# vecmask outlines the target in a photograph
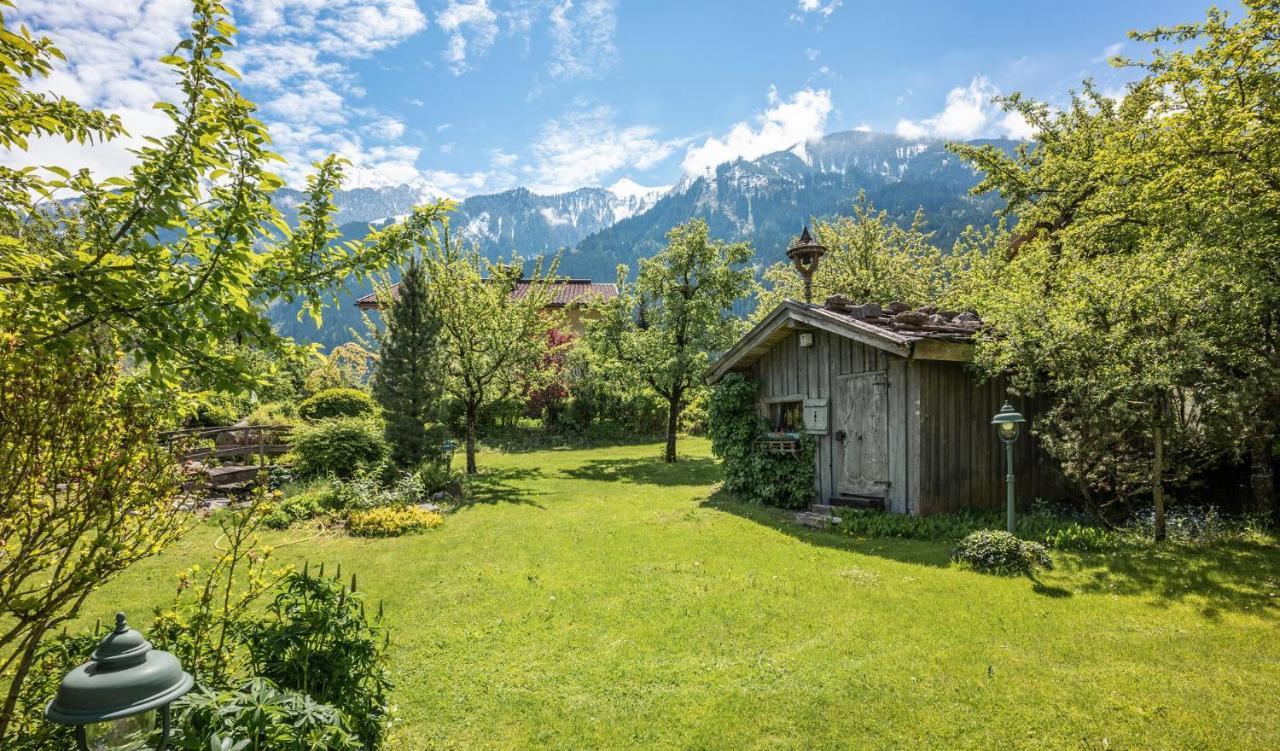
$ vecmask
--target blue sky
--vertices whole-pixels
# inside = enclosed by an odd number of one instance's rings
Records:
[[[1129,73],[1107,65],[1109,54],[1142,54],[1125,32],[1202,18],[1206,0],[1080,0],[1069,2],[784,0],[724,2],[645,0],[249,0],[228,3],[242,32],[233,58],[290,166],[285,175],[299,183],[308,163],[332,151],[351,159],[353,185],[424,183],[456,197],[524,185],[545,193],[630,180],[646,186],[668,184],[739,155],[751,158],[824,133],[861,128],[919,137],[1026,136],[1025,123],[1004,116],[989,99],[1016,90],[1057,104],[1086,76],[1118,94]],[[83,149],[38,142],[28,156],[6,155],[4,163],[88,165],[101,174],[120,172],[129,164],[128,146],[167,127],[150,103],[175,97],[172,74],[153,61],[178,42],[190,8],[187,0],[18,0],[18,19],[57,41],[69,58],[42,87],[121,114],[134,139]]]

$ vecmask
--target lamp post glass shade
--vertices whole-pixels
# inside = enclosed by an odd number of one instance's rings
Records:
[[[192,688],[193,680],[172,654],[156,649],[137,631],[129,627],[123,613],[117,613],[115,630],[106,636],[87,662],[72,670],[64,677],[57,694],[46,709],[46,717],[51,721],[76,727],[77,742],[82,751],[140,751],[144,749],[165,749],[170,731],[169,704]]]
[[[992,424],[996,426],[999,436],[1003,441],[1010,442],[1016,440],[1019,435],[1021,424],[1026,422],[1021,414],[1017,412],[1009,402],[1005,401],[998,413],[992,418]]]

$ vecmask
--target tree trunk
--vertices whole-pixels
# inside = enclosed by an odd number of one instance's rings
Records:
[[[664,457],[664,463],[673,463],[677,462],[676,451],[676,445],[681,396],[677,391],[669,402],[669,406],[666,435],[666,443]]]
[[[473,475],[478,473],[475,456],[476,452],[476,444],[478,409],[473,403],[468,403],[466,407],[465,419],[466,423],[465,447],[466,461],[466,474]]]
[[[1274,486],[1271,438],[1264,434],[1253,437],[1250,443],[1251,479],[1252,503],[1253,511],[1266,520],[1271,520],[1273,513]]]
[[[1163,433],[1162,428],[1157,417],[1157,421],[1153,425],[1153,434],[1154,454],[1152,466],[1152,493],[1154,508],[1154,538],[1157,543],[1166,539],[1166,527],[1165,504],[1163,485]]]
[[[19,648],[22,656],[12,675],[3,706],[0,710],[0,741],[9,741],[9,730],[13,722],[17,702],[27,676],[34,662],[35,653],[39,646],[40,641],[46,631],[47,625],[33,625],[31,630]]]

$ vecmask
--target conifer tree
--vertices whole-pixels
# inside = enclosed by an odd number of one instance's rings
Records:
[[[416,258],[412,258],[400,282],[398,298],[391,302],[384,317],[386,328],[380,337],[381,355],[372,383],[373,395],[384,411],[386,437],[392,448],[391,455],[396,464],[402,467],[416,467],[428,454],[430,432],[427,425],[441,392],[441,376],[438,345],[441,321],[429,298],[424,271]]]

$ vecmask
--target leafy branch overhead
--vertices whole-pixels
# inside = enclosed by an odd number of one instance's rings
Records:
[[[321,307],[347,279],[357,281],[400,260],[397,247],[381,243],[335,242],[333,192],[341,183],[344,161],[332,156],[314,164],[297,228],[288,227],[270,199],[284,181],[269,168],[281,158],[271,151],[270,136],[252,104],[236,88],[238,73],[223,59],[236,31],[221,3],[197,0],[190,35],[162,60],[180,77],[181,102],[155,104],[171,120],[173,131],[162,138],[147,138],[128,176],[99,179],[88,170],[51,166],[40,169],[0,169],[0,302],[11,318],[6,324],[27,331],[26,341],[61,348],[78,332],[93,328],[111,331],[129,354],[149,364],[153,374],[171,382],[190,377],[213,384],[237,384],[244,379],[245,363],[218,346],[229,339],[271,347],[280,343],[263,311],[273,300],[301,301],[318,323]],[[23,148],[29,135],[51,135],[79,141],[112,139],[125,133],[117,118],[22,89],[22,78],[48,76],[51,61],[61,57],[49,41],[4,29],[0,34],[0,145]]]

